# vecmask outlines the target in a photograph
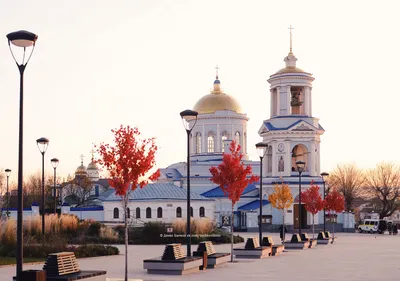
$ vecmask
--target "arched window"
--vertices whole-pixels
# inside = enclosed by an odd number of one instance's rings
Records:
[[[148,207],[146,209],[146,218],[151,218],[151,209],[152,208]]]
[[[177,207],[176,212],[176,217],[178,218],[182,218],[182,211],[181,207]]]
[[[162,218],[163,214],[163,211],[161,207],[158,207],[157,210],[157,218]]]
[[[190,207],[190,216],[193,217],[193,207]]]
[[[297,161],[301,161],[305,162],[304,171],[308,171],[308,157],[309,153],[306,147],[302,144],[297,144],[299,145],[294,146],[292,150],[292,171],[297,171],[297,167],[296,163]]]
[[[228,134],[226,131],[222,133],[221,140],[221,152],[224,152],[225,150],[225,142],[228,138]]]
[[[128,213],[126,214],[128,219],[130,219],[130,208],[129,209],[128,207],[126,212]]]
[[[241,145],[240,138],[240,132],[237,131],[235,134],[235,141],[236,145]]]
[[[196,152],[197,154],[201,153],[201,134],[199,131],[196,135]]]
[[[113,217],[114,219],[118,219],[119,217],[119,209],[118,208],[114,208],[113,213]]]
[[[136,218],[140,218],[141,216],[141,211],[139,207],[137,207],[136,210]]]
[[[205,208],[204,207],[200,207],[199,212],[199,216],[201,217],[205,217]]]
[[[208,145],[207,150],[208,153],[213,153],[214,151],[214,135],[211,131],[208,135],[207,141]]]

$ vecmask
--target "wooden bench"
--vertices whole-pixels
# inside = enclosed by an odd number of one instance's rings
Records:
[[[291,239],[290,242],[285,242],[285,249],[298,249],[300,250],[305,249],[309,247],[309,241],[302,241],[302,240],[299,234],[293,234]]]
[[[217,253],[214,246],[211,241],[205,241],[199,243],[197,250],[193,252],[193,256],[199,256],[203,257],[204,253],[206,253],[207,257],[207,268],[215,268],[226,264],[227,263],[230,256],[230,253]]]
[[[46,271],[47,281],[67,281],[78,280],[83,279],[96,281],[105,280],[106,271],[81,271],[74,253],[72,252],[62,252],[58,253],[54,253],[49,255],[47,259],[43,268]]]
[[[317,240],[313,239],[310,238],[307,233],[302,233],[301,236],[301,240],[305,242],[309,242],[309,248],[314,248],[317,244]]]
[[[331,237],[327,237],[325,236],[325,232],[319,232],[318,236],[317,237],[318,244],[323,244],[327,245],[332,242],[332,238]]]
[[[239,258],[261,258],[259,259],[265,258],[271,255],[272,251],[272,246],[260,246],[260,244],[258,238],[254,237],[255,238],[248,238],[247,240],[244,248],[235,248],[233,252],[236,257]]]
[[[149,274],[155,274],[178,275],[182,275],[194,272],[198,272],[201,265],[203,265],[203,261],[202,257],[187,257],[182,248],[180,244],[166,244],[165,248],[162,256],[157,258],[149,259],[143,261],[143,266]]]
[[[326,238],[330,238],[331,239],[331,243],[335,243],[333,242],[338,238],[336,237],[332,237],[330,232],[329,231],[325,231],[325,236]]]
[[[284,251],[284,245],[275,245],[273,240],[271,236],[266,236],[268,237],[263,237],[262,245],[264,246],[268,246],[272,247],[272,250],[271,255],[273,256],[278,255]]]

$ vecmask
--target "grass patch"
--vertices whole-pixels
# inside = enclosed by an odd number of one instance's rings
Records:
[[[14,257],[0,257],[0,265],[11,265],[16,264],[16,258]],[[25,258],[23,259],[24,263],[39,262],[45,262],[46,259],[42,258]]]

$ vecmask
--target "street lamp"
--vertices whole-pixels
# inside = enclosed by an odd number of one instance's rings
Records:
[[[44,193],[44,156],[46,151],[48,147],[49,140],[46,138],[43,137],[36,140],[38,148],[42,155],[42,181],[41,200],[42,220],[42,235],[44,235],[45,231],[45,207],[44,200],[45,202]]]
[[[259,222],[259,242],[261,245],[262,241],[262,209],[263,205],[262,200],[262,175],[263,163],[263,159],[265,156],[267,151],[268,145],[268,144],[261,142],[260,142],[256,144],[256,146],[257,152],[260,158],[260,194],[259,199],[260,203]]]
[[[187,256],[191,257],[191,240],[190,233],[191,235],[190,224],[190,219],[191,215],[190,208],[190,134],[195,125],[197,121],[198,112],[190,110],[185,110],[180,113],[184,127],[187,133],[187,228],[186,232],[187,240]]]
[[[325,172],[321,173],[321,175],[323,182],[323,200],[325,200],[326,191],[325,187],[326,179],[329,175],[329,174],[330,173]],[[326,228],[326,210],[324,206],[323,223],[323,230],[325,234]]]
[[[297,167],[297,170],[299,174],[299,203],[298,207],[299,219],[299,235],[301,236],[302,221],[302,217],[301,208],[302,210],[301,201],[301,176],[305,166],[305,162],[301,161],[297,161],[296,163]]]
[[[19,115],[19,140],[18,173],[18,194],[17,205],[18,209],[17,214],[17,236],[16,273],[17,281],[21,281],[21,274],[23,267],[23,233],[22,229],[23,225],[23,155],[23,79],[24,71],[33,53],[36,41],[38,37],[36,34],[22,30],[10,33],[7,36],[9,48],[20,73],[20,92]],[[11,44],[17,47],[22,48],[23,52],[22,62],[18,62],[11,48]],[[25,61],[26,50],[30,48],[31,46],[31,52],[27,60]]]
[[[54,200],[54,214],[56,214],[57,207],[56,194],[56,170],[58,166],[59,162],[60,161],[56,158],[52,158],[54,159],[51,159],[51,163],[54,169],[54,185],[53,190],[54,194],[53,192]]]
[[[6,214],[8,220],[9,217],[9,178],[11,171],[10,169],[5,169],[6,176],[7,178],[6,182],[7,194],[7,205]]]

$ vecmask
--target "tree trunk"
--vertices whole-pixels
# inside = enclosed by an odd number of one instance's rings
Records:
[[[313,240],[315,236],[314,235],[314,222],[315,216],[313,213],[313,230],[312,228],[313,234]]]
[[[282,245],[286,244],[285,243],[285,209],[281,210],[283,211],[283,227],[282,232],[283,230],[282,241]]]
[[[333,214],[333,221],[332,219],[333,227],[333,237],[334,239],[335,231],[335,214]]]
[[[234,209],[234,205],[232,204],[231,222],[231,262],[233,262],[233,238],[234,240],[233,236],[233,232],[234,216],[234,212],[233,214]]]
[[[127,209],[128,195],[127,193],[124,197],[124,218],[125,236],[125,281],[128,281],[128,236],[127,217]]]

